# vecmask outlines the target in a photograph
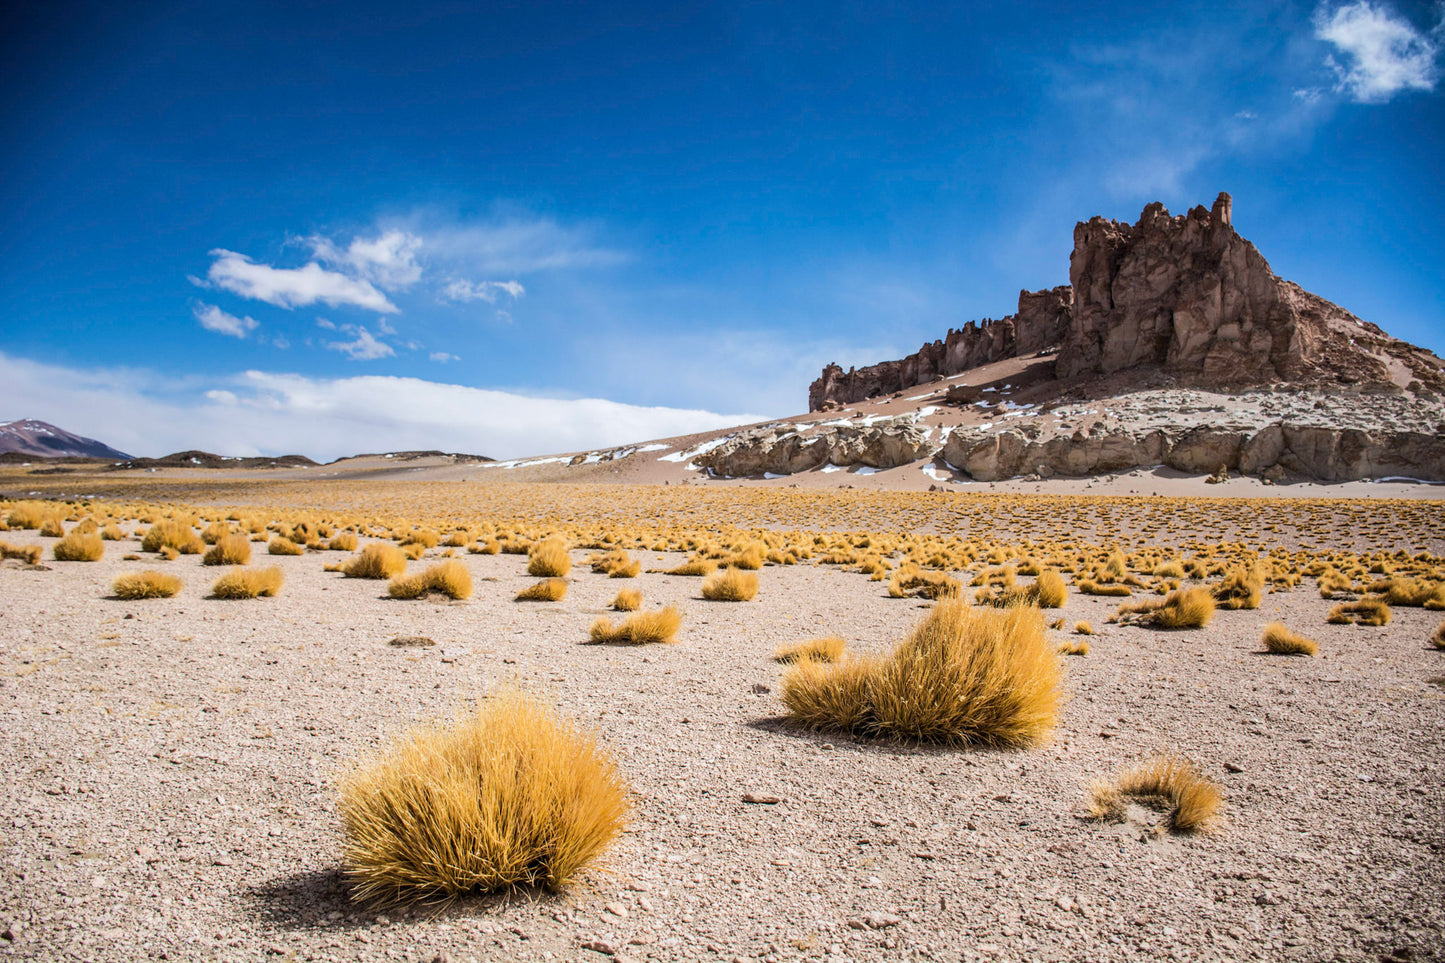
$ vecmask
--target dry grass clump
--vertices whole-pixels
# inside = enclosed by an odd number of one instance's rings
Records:
[[[747,545],[738,551],[725,557],[724,562],[728,567],[733,568],[754,571],[762,568],[766,560],[766,547],[760,543],[753,542]]]
[[[1264,578],[1259,565],[1257,563],[1247,566],[1241,566],[1231,569],[1220,583],[1213,588],[1213,597],[1218,606],[1225,609],[1257,609],[1261,601]]]
[[[1435,630],[1430,637],[1429,641],[1435,648],[1445,650],[1445,621],[1443,621]]]
[[[44,549],[39,545],[19,546],[0,540],[0,559],[17,559],[31,565],[39,564]]]
[[[396,576],[405,571],[407,560],[404,553],[398,546],[384,542],[374,542],[366,545],[358,555],[352,557],[342,564],[341,571],[344,576],[353,578],[376,579],[388,579]]]
[[[1199,586],[1173,591],[1163,599],[1145,600],[1122,604],[1111,620],[1123,623],[1137,623],[1157,628],[1173,630],[1203,628],[1209,624],[1215,611],[1214,597],[1208,588]]]
[[[1152,571],[1152,575],[1158,578],[1175,579],[1183,579],[1186,574],[1183,564],[1177,560],[1169,560],[1157,564]]]
[[[1073,627],[1074,634],[1090,636],[1096,634],[1090,622],[1082,620],[1076,622]]]
[[[1089,815],[1098,820],[1123,821],[1126,816],[1127,799],[1132,798],[1143,804],[1168,811],[1170,829],[1180,832],[1205,831],[1211,827],[1223,804],[1222,792],[1218,785],[1200,774],[1191,762],[1181,757],[1166,754],[1154,757],[1124,771],[1112,785],[1097,781],[1090,789]]]
[[[846,648],[846,640],[839,636],[827,636],[779,646],[774,652],[773,659],[778,662],[788,664],[804,661],[831,663],[839,661],[844,655]]]
[[[1067,599],[1067,588],[1062,577],[1054,570],[1042,570],[1035,581],[1025,586],[1014,586],[1008,580],[980,589],[976,596],[976,603],[1004,607],[1015,605],[1036,605],[1041,608],[1052,609],[1062,607]]]
[[[1088,642],[1082,639],[1067,639],[1059,643],[1057,650],[1061,655],[1083,656],[1088,654],[1090,650],[1090,646]]]
[[[1424,579],[1392,579],[1375,582],[1369,586],[1368,591],[1378,595],[1388,604],[1437,610],[1445,609],[1445,582],[1438,582]]]
[[[122,574],[116,578],[112,584],[113,595],[121,599],[140,599],[172,597],[181,589],[181,580],[173,575],[148,570],[142,572]]]
[[[375,904],[451,897],[521,887],[563,888],[622,833],[629,817],[628,788],[611,755],[599,747],[596,736],[530,696],[504,692],[451,725],[415,730],[398,739],[386,756],[362,764],[342,779],[339,809],[345,830],[343,862],[355,899]]]
[[[12,529],[29,530],[41,528],[48,518],[52,516],[55,510],[54,506],[45,502],[22,501],[12,505],[5,518],[8,528]]]
[[[621,589],[611,603],[612,610],[632,612],[640,609],[643,598],[641,590],[633,589]]]
[[[563,600],[567,592],[569,586],[564,578],[549,578],[540,581],[519,592],[515,598],[516,601],[540,601],[551,602]]]
[[[717,570],[718,566],[716,562],[710,559],[696,558],[671,569],[662,571],[662,574],[691,577],[707,577]]]
[[[781,696],[793,720],[812,729],[842,729],[863,736],[901,738],[943,743],[1026,747],[1040,742],[1054,726],[1062,688],[1062,669],[1047,639],[1042,616],[1037,608],[975,609],[957,598],[941,601],[887,657],[867,656],[848,658],[834,664],[800,661],[784,675]]]
[[[100,560],[104,554],[104,542],[98,533],[83,533],[77,530],[62,537],[53,547],[54,558],[59,561],[78,561],[87,562]]]
[[[641,563],[632,559],[625,550],[616,549],[611,551],[594,555],[588,560],[593,572],[607,575],[611,578],[635,578],[641,573]]]
[[[1353,624],[1367,626],[1385,626],[1391,621],[1391,613],[1387,604],[1379,598],[1365,598],[1354,602],[1341,603],[1332,607],[1327,617],[1327,622],[1334,624]]]
[[[1117,583],[1101,583],[1092,579],[1084,578],[1077,583],[1077,587],[1082,594],[1096,596],[1123,597],[1133,595],[1130,585]]]
[[[722,572],[716,573],[705,580],[701,588],[702,597],[706,600],[736,602],[752,600],[758,592],[758,580],[755,574],[730,567]]]
[[[395,599],[413,599],[422,597],[432,592],[436,592],[458,600],[469,598],[473,588],[470,576],[465,566],[457,560],[447,560],[432,565],[420,573],[396,576],[388,585],[388,594]]]
[[[338,532],[324,544],[327,551],[355,551],[358,545],[358,536],[353,532]]]
[[[166,547],[172,548],[182,554],[199,554],[205,549],[204,543],[187,522],[173,519],[163,519],[151,526],[142,538],[141,551],[152,552],[159,552]]]
[[[282,570],[275,566],[263,569],[237,569],[227,573],[217,580],[212,587],[212,597],[220,599],[235,599],[254,598],[259,596],[272,597],[279,593],[283,580]]]
[[[305,549],[303,545],[298,544],[283,536],[278,535],[271,538],[268,543],[267,554],[279,556],[298,556],[304,554]]]
[[[888,595],[895,598],[914,597],[933,599],[956,597],[963,587],[959,581],[940,572],[923,570],[913,563],[907,563],[894,571],[889,580]]]
[[[681,622],[681,612],[675,607],[669,606],[653,612],[638,612],[623,620],[619,625],[615,626],[605,617],[598,618],[589,629],[590,641],[599,644],[631,644],[676,643],[675,636]]]
[[[532,547],[529,553],[527,573],[535,577],[548,578],[565,576],[570,570],[572,564],[566,541],[556,536],[545,539]]]
[[[1279,622],[1271,622],[1265,626],[1262,636],[1262,643],[1268,652],[1276,654],[1313,656],[1317,654],[1318,647],[1316,642],[1295,633]]]
[[[224,534],[215,540],[211,548],[206,551],[202,558],[203,565],[246,565],[251,559],[251,546],[248,536],[241,534]]]
[[[113,523],[105,526],[100,531],[100,535],[103,540],[110,541],[117,541],[122,540],[126,537],[124,531],[117,525]]]
[[[43,537],[54,537],[58,538],[64,536],[65,533],[61,517],[56,516],[50,516],[44,520],[39,529],[38,534]]]

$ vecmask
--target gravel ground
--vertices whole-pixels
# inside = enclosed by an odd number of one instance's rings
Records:
[[[701,601],[700,580],[652,575],[614,581],[578,567],[563,603],[513,603],[526,578],[521,556],[464,556],[478,585],[469,602],[390,601],[382,585],[321,572],[338,554],[256,559],[287,573],[280,597],[239,602],[203,598],[215,576],[192,555],[171,563],[121,561],[125,541],[96,563],[45,563],[49,570],[0,568],[0,743],[7,776],[0,791],[0,955],[21,959],[588,960],[622,959],[1285,960],[1441,959],[1445,940],[1442,785],[1445,757],[1445,656],[1424,643],[1441,613],[1399,608],[1386,628],[1329,626],[1312,580],[1253,611],[1219,613],[1209,630],[1173,634],[1104,624],[1114,602],[1072,594],[1062,615],[1099,628],[1089,656],[1066,659],[1068,698],[1051,746],[1027,752],[936,750],[798,732],[781,723],[774,645],[835,632],[862,649],[890,646],[924,613],[916,600],[895,600],[863,576],[807,565],[763,570],[757,600],[732,604]],[[447,715],[500,682],[534,683],[568,712],[600,728],[633,783],[636,819],[606,863],[570,892],[463,901],[443,909],[370,912],[351,905],[340,875],[335,779],[345,764],[410,724]],[[1084,785],[1156,750],[1185,753],[1224,786],[1228,810],[1217,832],[1189,837],[1158,833],[1159,814],[1136,808],[1122,826],[1083,820]],[[678,603],[686,613],[678,645],[627,649],[579,644],[619,587],[642,588],[649,604]],[[185,580],[179,597],[135,603],[105,597],[117,572],[162,567]],[[1260,627],[1275,617],[1321,643],[1318,659],[1260,655]],[[434,648],[389,647],[395,635],[430,636]],[[748,793],[781,798],[775,806],[744,803]]]

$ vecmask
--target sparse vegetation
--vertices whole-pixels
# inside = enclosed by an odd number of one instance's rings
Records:
[[[1221,787],[1199,774],[1191,761],[1168,754],[1154,757],[1124,771],[1113,784],[1097,782],[1090,789],[1089,812],[1093,818],[1110,821],[1122,821],[1126,816],[1127,799],[1167,811],[1170,829],[1180,832],[1195,832],[1210,829],[1223,805]]]
[[[356,767],[341,783],[340,811],[345,829],[344,865],[356,898],[369,903],[403,902],[528,886],[558,889],[567,885],[623,832],[628,816],[627,787],[612,757],[598,746],[596,735],[528,696],[504,692],[451,725],[413,731],[397,741],[385,756]]]
[[[1061,655],[1082,656],[1087,655],[1090,650],[1090,645],[1086,640],[1080,639],[1066,639],[1059,643],[1057,650]]]
[[[562,600],[566,595],[568,587],[567,581],[562,578],[550,578],[540,580],[517,594],[515,601],[534,601],[553,602]]]
[[[249,563],[251,556],[251,547],[248,537],[243,534],[224,534],[217,538],[203,556],[203,565],[244,565]]]
[[[1442,621],[1440,625],[1436,628],[1430,637],[1430,643],[1437,649],[1445,650],[1445,621]]]
[[[758,589],[758,580],[756,575],[731,567],[707,578],[702,585],[701,592],[703,598],[712,601],[721,601],[738,602],[750,600],[756,596]]]
[[[131,600],[170,597],[178,593],[182,584],[180,579],[168,574],[149,570],[140,572],[122,574],[115,579],[112,585],[113,593],[117,598]]]
[[[388,594],[395,599],[413,599],[425,596],[433,592],[445,595],[455,600],[462,600],[470,597],[473,588],[471,578],[465,566],[460,561],[446,560],[432,565],[420,573],[396,576],[388,584]]]
[[[1318,648],[1317,643],[1293,632],[1279,622],[1270,622],[1263,628],[1262,643],[1267,651],[1274,654],[1303,655],[1313,656],[1317,654]]]
[[[533,546],[529,554],[527,573],[532,576],[542,578],[561,577],[567,575],[571,567],[571,562],[566,541],[556,537],[550,537]]]
[[[669,644],[677,642],[676,635],[681,623],[681,612],[672,605],[662,609],[650,612],[637,612],[623,620],[619,625],[615,626],[605,617],[600,617],[594,622],[589,631],[591,642],[599,644],[617,644],[634,645],[664,643]]]
[[[365,546],[360,553],[342,564],[341,571],[344,576],[351,578],[376,579],[390,579],[405,571],[407,560],[400,547],[384,542],[374,542]]]
[[[0,558],[7,559],[15,559],[30,565],[38,565],[44,550],[38,545],[17,546],[0,539]]]
[[[775,661],[786,664],[790,664],[802,661],[813,661],[829,663],[837,662],[844,656],[846,649],[846,640],[839,636],[826,636],[780,646],[775,651],[773,657]]]
[[[1354,624],[1364,626],[1385,626],[1391,621],[1391,613],[1389,607],[1383,600],[1375,598],[1365,598],[1357,601],[1337,604],[1330,609],[1326,620],[1332,624]]]
[[[262,569],[250,569],[238,568],[223,575],[212,586],[212,596],[219,599],[237,599],[254,598],[259,596],[272,597],[278,593],[283,583],[283,575],[281,569],[275,566]]]
[[[142,538],[141,551],[150,552],[159,552],[164,548],[169,547],[181,554],[199,554],[205,549],[204,543],[187,521],[173,519],[163,519],[150,527]]]
[[[1075,634],[1087,636],[1093,636],[1095,632],[1090,622],[1085,620],[1081,620],[1074,623],[1073,630]]]
[[[1115,614],[1114,620],[1123,623],[1136,623],[1167,630],[1198,629],[1207,626],[1212,619],[1215,608],[1214,597],[1208,588],[1197,586],[1192,588],[1173,591],[1163,599],[1144,600],[1122,604]]]
[[[83,533],[76,530],[60,539],[53,547],[54,558],[58,561],[80,561],[85,562],[98,561],[103,557],[105,548],[103,540],[97,532]]]
[[[622,589],[615,596],[610,607],[617,611],[631,612],[640,609],[643,599],[642,591],[634,589]]]

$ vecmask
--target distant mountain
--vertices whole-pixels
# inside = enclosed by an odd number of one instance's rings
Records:
[[[0,453],[13,453],[24,456],[51,458],[74,457],[110,460],[124,460],[133,457],[91,438],[79,436],[44,421],[25,419],[0,424]]]
[[[231,457],[198,450],[188,450],[171,454],[158,458],[133,458],[125,455],[125,460],[114,466],[115,470],[125,470],[163,468],[239,468],[244,469],[309,467],[318,464],[306,456],[295,454],[272,457],[263,456]]]

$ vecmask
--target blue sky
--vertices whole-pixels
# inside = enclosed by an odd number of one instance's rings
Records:
[[[1098,214],[1132,221],[1154,199],[1177,212],[1231,191],[1236,229],[1255,242],[1277,272],[1405,338],[1445,354],[1445,100],[1441,94],[1445,7],[1438,3],[737,4],[213,3],[7,6],[0,79],[0,419],[39,417],[143,455],[195,446],[235,454],[297,451],[326,458],[361,450],[443,447],[504,457],[612,444],[806,410],[806,386],[826,361],[860,365],[901,355],[969,320],[1012,313],[1019,289],[1065,284],[1074,221]]]

